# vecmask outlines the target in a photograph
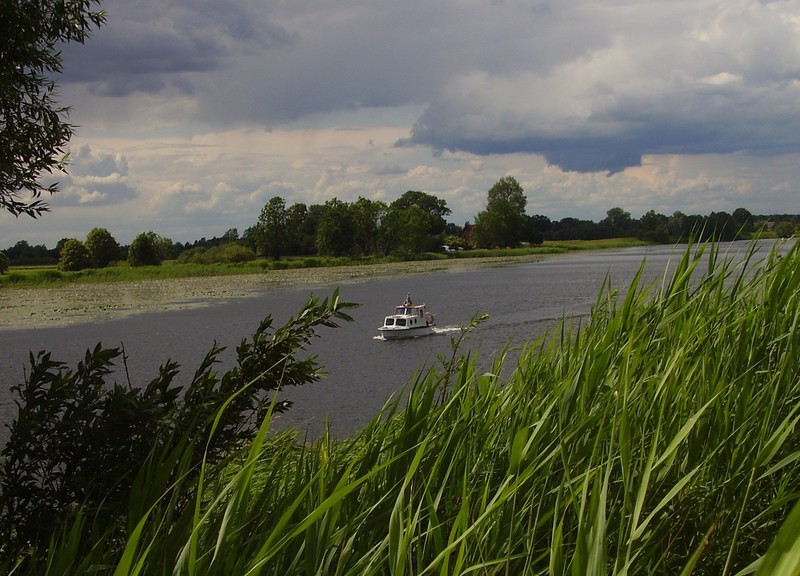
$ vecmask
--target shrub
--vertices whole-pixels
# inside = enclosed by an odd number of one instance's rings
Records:
[[[231,263],[251,261],[255,259],[256,255],[254,251],[248,247],[235,243],[229,243],[209,248],[201,247],[192,248],[181,253],[178,258],[179,263],[211,264],[220,263]]]
[[[230,243],[212,249],[212,251],[218,252],[218,261],[230,263],[243,262],[255,260],[256,256],[255,252],[251,248],[234,243]]]
[[[0,557],[9,558],[31,545],[46,544],[75,505],[80,504],[92,512],[96,526],[102,531],[115,527],[127,507],[137,473],[154,453],[162,454],[183,447],[181,437],[202,446],[193,456],[192,472],[181,481],[191,483],[199,473],[200,461],[207,467],[222,461],[242,444],[256,436],[263,411],[269,410],[272,399],[270,392],[288,385],[303,385],[320,379],[321,373],[314,356],[295,359],[294,355],[309,345],[318,326],[337,327],[337,320],[351,321],[344,310],[355,305],[339,301],[338,289],[328,301],[311,297],[296,316],[270,334],[272,316],[267,316],[252,337],[237,346],[237,366],[220,376],[213,368],[223,348],[213,345],[185,390],[174,384],[180,367],[171,361],[160,367],[158,377],[142,387],[108,382],[115,362],[121,355],[119,348],[107,349],[98,344],[73,371],[44,351],[30,357],[31,369],[25,383],[11,388],[18,396],[19,414],[10,426],[11,437],[3,451],[0,472]],[[278,403],[273,409],[280,411],[288,407]]]
[[[178,255],[177,262],[182,264],[191,263],[201,263],[204,259],[204,255],[208,248],[199,246],[185,250]]]
[[[469,244],[462,238],[457,236],[452,235],[448,235],[443,238],[443,244],[448,246],[452,250],[465,250],[470,248]]]
[[[8,270],[10,266],[10,260],[8,256],[4,251],[0,251],[0,274],[5,274]]]
[[[793,223],[788,221],[781,221],[774,224],[773,231],[776,236],[780,238],[790,238],[794,235],[795,231],[795,227]]]
[[[85,244],[76,239],[68,239],[61,248],[59,262],[58,266],[60,270],[67,271],[75,271],[91,267],[92,262],[90,253]]]

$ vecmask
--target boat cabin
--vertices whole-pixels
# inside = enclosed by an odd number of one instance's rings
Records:
[[[425,305],[408,306],[402,305],[395,308],[394,314],[386,317],[384,324],[386,326],[414,326],[421,323],[428,324],[425,313]]]

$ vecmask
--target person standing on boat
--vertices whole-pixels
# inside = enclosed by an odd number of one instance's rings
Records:
[[[410,297],[410,293],[407,293],[407,295],[404,304],[405,307],[409,307],[413,305],[413,303]]]

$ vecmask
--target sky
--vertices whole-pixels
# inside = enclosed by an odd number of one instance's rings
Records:
[[[51,247],[64,237],[83,239],[94,226],[106,227],[122,244],[148,229],[182,243],[221,235],[233,227],[240,232],[256,223],[262,207],[275,195],[291,203],[322,204],[333,198],[352,203],[360,197],[391,202],[408,190],[420,190],[444,199],[452,212],[448,220],[462,226],[484,208],[488,189],[503,176],[514,176],[526,191],[528,214],[601,220],[610,208],[621,207],[637,218],[646,212],[700,214],[746,208],[755,214],[800,213],[800,0],[139,0],[103,0],[108,22],[85,43],[64,47],[64,72],[58,77],[60,102],[71,107],[69,121],[76,126],[67,174],[59,177],[61,192],[49,199],[51,211],[37,220],[0,213],[0,249],[22,240]]]

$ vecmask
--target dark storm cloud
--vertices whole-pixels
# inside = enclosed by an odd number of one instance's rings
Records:
[[[794,103],[800,98],[800,87],[795,81],[730,88],[701,85],[689,87],[683,92],[638,96],[620,95],[603,109],[595,110],[579,123],[556,133],[549,129],[540,130],[537,122],[541,119],[534,112],[527,119],[523,112],[515,115],[516,126],[513,132],[504,123],[504,111],[472,109],[469,102],[441,102],[431,105],[412,128],[411,138],[399,144],[424,144],[438,150],[465,151],[481,155],[523,152],[541,154],[552,164],[568,171],[588,172],[605,171],[613,173],[641,164],[642,156],[648,154],[699,154],[743,152],[756,155],[786,154],[800,151],[800,114]],[[470,118],[480,117],[479,127],[471,126]]]
[[[108,2],[108,24],[94,33],[85,45],[67,45],[64,49],[66,67],[64,81],[87,83],[90,91],[99,95],[119,97],[139,92],[157,93],[169,87],[185,93],[194,93],[194,83],[186,79],[192,74],[210,73],[223,69],[243,54],[289,43],[292,37],[286,30],[264,18],[260,12],[246,3],[218,2],[184,2],[178,1],[161,4]]]
[[[442,78],[441,69],[446,66],[463,67],[453,56],[453,50],[462,50],[463,44],[452,43],[454,30],[445,30],[439,24],[442,20],[441,7],[436,2],[382,3],[299,2],[282,5],[276,19],[288,32],[293,42],[277,49],[261,52],[243,60],[239,66],[226,69],[217,81],[206,86],[212,97],[202,103],[207,116],[231,121],[271,123],[290,122],[309,116],[336,111],[424,104],[432,99]]]
[[[569,21],[553,13],[553,23],[564,32],[563,42],[572,48],[554,53],[558,65],[546,70],[520,64],[512,73],[480,69],[453,79],[412,127],[410,138],[399,143],[426,145],[438,150],[465,151],[482,155],[522,152],[540,154],[566,171],[614,173],[639,164],[647,154],[723,154],[737,151],[759,156],[800,152],[800,8],[797,3],[775,3],[765,6],[754,1],[740,0],[733,2],[710,1],[676,5],[673,13],[665,12],[666,3],[628,3],[614,7],[601,3],[584,3],[579,15],[593,15],[598,28],[606,32],[589,40],[579,34],[586,20]]]
[[[377,3],[307,0],[288,2],[219,2],[214,0],[129,3],[108,0],[109,24],[84,46],[70,47],[68,79],[86,83],[93,94],[112,96],[175,91],[192,96],[194,119],[213,126],[272,126],[343,110],[427,106],[402,143],[480,154],[536,153],[567,171],[614,173],[641,163],[643,155],[747,152],[754,155],[800,151],[800,8],[796,1],[763,3],[756,0],[730,0],[599,2],[587,0],[563,0],[559,2],[416,0]]]

